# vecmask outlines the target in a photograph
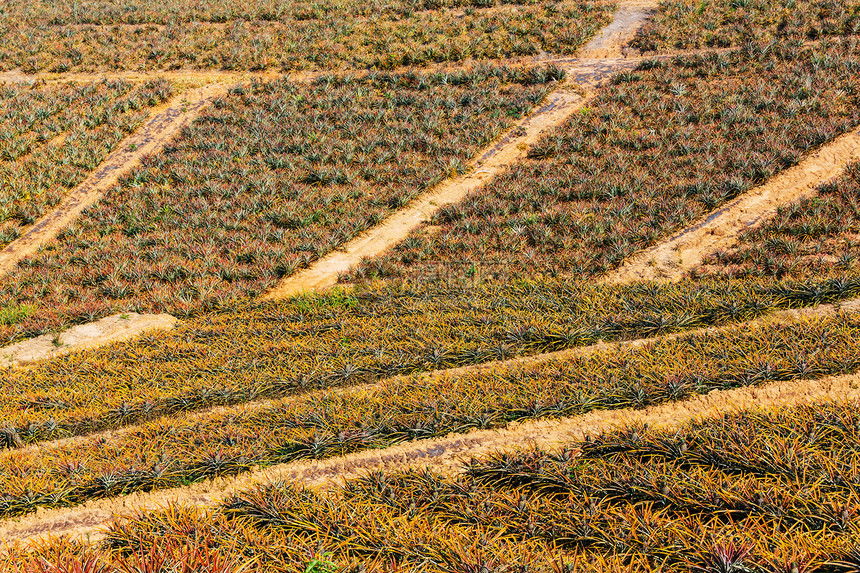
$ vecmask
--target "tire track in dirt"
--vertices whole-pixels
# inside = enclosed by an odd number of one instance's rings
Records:
[[[79,216],[83,210],[96,202],[123,176],[139,165],[142,158],[162,149],[214,99],[227,93],[228,84],[216,83],[193,89],[173,98],[169,103],[154,110],[150,118],[141,128],[121,142],[113,152],[79,185],[68,194],[54,210],[41,218],[17,239],[0,251],[0,276],[9,273],[21,259],[34,253]]]
[[[305,292],[323,290],[336,284],[340,275],[365,258],[381,254],[408,236],[411,231],[429,220],[442,207],[459,202],[500,173],[513,163],[525,157],[527,150],[547,131],[559,125],[586,103],[591,96],[580,92],[584,89],[591,89],[603,83],[616,73],[636,67],[639,60],[618,57],[622,44],[628,42],[650,15],[649,3],[643,2],[632,6],[624,5],[616,13],[613,21],[584,46],[580,53],[597,57],[571,59],[570,61],[554,60],[563,63],[568,78],[557,90],[548,95],[546,101],[508,131],[492,146],[479,155],[469,173],[446,181],[416,198],[402,209],[391,214],[381,223],[297,273],[285,278],[272,290],[263,296],[263,300],[274,300],[286,298]],[[615,58],[605,57],[615,53]]]
[[[111,521],[140,510],[153,510],[173,504],[202,507],[215,507],[229,495],[279,480],[297,481],[311,488],[321,489],[360,477],[372,471],[398,471],[424,468],[437,472],[452,474],[462,471],[463,462],[472,457],[484,456],[500,451],[514,451],[538,448],[556,450],[571,442],[634,423],[645,423],[654,428],[674,428],[696,419],[749,409],[764,409],[813,403],[828,400],[860,400],[860,373],[812,380],[801,380],[715,391],[684,400],[640,409],[601,410],[570,418],[513,423],[502,429],[473,431],[469,433],[407,443],[380,450],[370,450],[332,459],[283,464],[234,478],[224,478],[177,489],[90,502],[73,509],[43,510],[16,521],[7,521],[0,525],[0,538],[7,544],[33,541],[59,535],[94,541],[103,537],[102,529]]]
[[[774,176],[766,182],[706,215],[690,226],[658,244],[635,255],[603,279],[608,284],[622,284],[640,280],[658,280],[677,281],[699,266],[706,255],[719,249],[730,247],[736,243],[741,233],[774,215],[779,206],[814,195],[818,186],[838,176],[849,163],[860,161],[860,127],[821,147],[798,164]]]

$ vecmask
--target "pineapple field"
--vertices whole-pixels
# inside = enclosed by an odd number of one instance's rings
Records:
[[[672,573],[849,573],[860,571],[860,43],[860,3],[852,0],[395,0],[391,2],[178,0],[9,0],[0,10],[0,359],[0,573],[346,573],[350,572],[553,573],[650,571]],[[139,320],[153,325],[106,337],[100,325]],[[37,340],[50,351],[22,360],[18,349]]]

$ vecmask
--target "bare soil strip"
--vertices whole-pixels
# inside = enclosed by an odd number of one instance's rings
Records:
[[[427,468],[437,472],[454,473],[461,471],[463,461],[474,456],[482,456],[499,451],[515,451],[537,447],[552,450],[588,435],[595,435],[632,423],[647,423],[650,427],[673,428],[695,419],[746,409],[761,409],[812,403],[825,400],[860,400],[860,374],[851,374],[812,381],[802,380],[726,390],[717,390],[682,401],[636,410],[630,409],[593,412],[580,416],[555,420],[542,420],[513,424],[501,430],[482,430],[430,440],[411,442],[384,449],[361,452],[334,459],[284,464],[235,478],[226,478],[165,491],[90,502],[77,508],[42,511],[15,521],[0,523],[0,539],[7,543],[27,541],[58,535],[96,540],[103,536],[101,528],[114,518],[145,509],[155,509],[173,504],[213,507],[230,494],[252,488],[258,484],[281,480],[294,480],[315,488],[322,488],[364,475],[371,471],[394,471],[408,469]]]
[[[124,140],[95,171],[65,197],[55,210],[41,218],[20,237],[0,251],[0,276],[10,272],[21,259],[36,252],[40,247],[55,237],[65,227],[76,219],[82,211],[100,199],[106,191],[122,177],[136,167],[144,156],[157,152],[167,144],[213,100],[227,92],[228,84],[217,83],[190,90],[174,98],[165,106],[155,111],[147,123],[136,132]]]
[[[658,2],[654,0],[632,0],[619,6],[611,23],[604,28],[581,49],[577,55],[581,58],[609,58],[616,57],[620,54],[624,56],[628,55],[627,44],[633,40],[638,30],[651,16],[658,6]]]
[[[130,339],[148,331],[172,329],[177,322],[176,318],[168,314],[140,314],[131,312],[112,315],[96,321],[75,326],[57,335],[47,334],[4,347],[0,351],[0,366],[15,367],[37,361],[52,358],[81,350],[94,348],[112,343]]]
[[[860,127],[821,147],[797,165],[778,174],[765,183],[708,214],[689,227],[677,233],[666,240],[636,255],[605,277],[605,282],[612,284],[626,283],[641,280],[659,280],[676,281],[700,265],[705,255],[717,250],[733,246],[741,233],[774,215],[779,206],[814,195],[817,187],[839,175],[848,164],[860,160]]]

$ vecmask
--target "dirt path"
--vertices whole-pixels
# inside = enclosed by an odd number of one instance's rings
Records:
[[[56,335],[47,334],[4,347],[0,351],[0,366],[15,367],[33,362],[52,358],[86,349],[90,349],[133,338],[145,332],[151,332],[155,330],[169,330],[175,326],[177,319],[169,314],[140,314],[132,312],[115,314],[90,323],[77,325]]]
[[[310,267],[284,279],[271,291],[264,296],[263,300],[277,300],[308,291],[323,290],[336,284],[340,275],[365,258],[375,256],[387,250],[405,238],[413,229],[426,222],[443,206],[459,202],[504,170],[512,163],[525,157],[528,148],[538,141],[543,133],[559,125],[588,100],[589,96],[581,91],[594,88],[616,73],[637,66],[638,58],[627,59],[621,55],[621,48],[650,16],[651,3],[644,1],[625,4],[617,11],[613,21],[585,46],[580,53],[589,57],[566,60],[546,60],[562,63],[566,69],[568,77],[559,89],[550,94],[545,102],[501,137],[494,145],[479,155],[470,173],[446,181],[412,201],[402,209],[391,214],[380,224],[315,262]]]
[[[652,15],[660,3],[655,0],[633,0],[624,3],[619,6],[610,24],[604,28],[577,53],[580,58],[613,58],[619,55],[626,56],[633,53],[628,51],[627,44],[633,40],[638,30]]]
[[[636,255],[605,277],[605,282],[612,284],[625,283],[640,280],[663,280],[676,281],[700,265],[705,255],[720,249],[733,246],[741,233],[775,214],[779,206],[814,195],[819,185],[838,176],[849,163],[860,161],[860,127],[821,147],[797,165],[778,174],[762,185],[708,214],[689,227],[677,233],[666,240]]]
[[[462,460],[502,450],[512,451],[537,447],[554,450],[564,444],[635,422],[643,422],[655,428],[677,427],[690,420],[750,408],[767,408],[811,403],[826,400],[860,400],[860,373],[811,381],[803,380],[727,390],[717,390],[682,401],[636,410],[632,409],[597,411],[576,417],[511,424],[502,430],[482,430],[430,440],[412,442],[380,450],[372,450],[326,460],[283,464],[235,478],[226,478],[176,489],[91,502],[76,508],[42,511],[15,521],[5,521],[0,526],[0,539],[7,543],[33,540],[52,535],[67,535],[94,541],[102,536],[100,528],[116,517],[142,509],[155,509],[172,503],[211,507],[230,494],[252,488],[257,484],[281,480],[299,481],[310,487],[323,488],[330,484],[358,477],[370,471],[393,471],[411,468],[427,468],[439,472],[454,473],[460,471]]]
[[[106,160],[79,185],[69,193],[53,211],[40,219],[19,238],[8,245],[0,253],[0,275],[9,273],[21,259],[36,252],[40,247],[52,239],[65,227],[79,216],[82,211],[100,199],[104,193],[122,177],[136,167],[144,156],[156,152],[165,146],[213,100],[227,92],[228,84],[217,83],[190,90],[174,98],[167,104],[156,109],[144,126],[120,143],[116,150],[109,155]]]

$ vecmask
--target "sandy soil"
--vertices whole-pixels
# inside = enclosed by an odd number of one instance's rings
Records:
[[[677,233],[666,240],[636,255],[605,277],[606,283],[624,283],[640,280],[679,280],[687,273],[699,266],[706,255],[717,250],[733,246],[741,233],[775,214],[779,206],[814,195],[818,186],[839,175],[848,164],[860,160],[860,129],[855,129],[820,148],[797,165],[778,174],[765,183],[708,214],[689,227]]]
[[[430,440],[412,442],[381,450],[371,450],[333,459],[285,464],[230,479],[226,478],[177,489],[90,502],[78,508],[41,511],[29,516],[0,524],[0,537],[4,542],[29,541],[53,535],[64,535],[95,540],[102,536],[101,529],[111,520],[141,509],[154,509],[174,503],[186,505],[213,506],[230,494],[276,480],[296,480],[310,487],[322,488],[378,470],[393,471],[411,468],[428,468],[434,471],[452,473],[460,471],[464,460],[498,451],[512,451],[534,448],[556,449],[569,442],[636,422],[643,422],[654,428],[672,428],[702,417],[751,408],[769,408],[811,403],[827,400],[860,400],[860,375],[855,374],[812,381],[802,380],[713,392],[686,400],[637,410],[628,409],[592,412],[586,415],[556,420],[542,420],[511,425],[501,430],[482,430]]]
[[[579,51],[578,56],[582,58],[612,58],[621,55],[625,56],[633,54],[626,47],[634,38],[641,25],[648,20],[656,9],[659,3],[655,0],[634,0],[624,3],[619,6],[611,23],[603,29]]]
[[[112,315],[97,321],[75,326],[57,335],[48,334],[7,346],[0,350],[0,366],[9,366],[13,367],[37,361],[56,357],[80,350],[89,349],[132,338],[149,331],[171,329],[178,320],[169,314],[140,314],[131,312]]]
[[[167,144],[214,99],[226,93],[228,84],[217,83],[190,90],[174,98],[167,104],[155,110],[146,124],[122,142],[97,169],[63,199],[56,209],[40,219],[19,238],[8,245],[0,253],[0,275],[10,272],[21,259],[36,252],[40,247],[52,239],[65,227],[77,218],[83,210],[97,201],[124,175],[136,167],[144,156],[157,152]]]

